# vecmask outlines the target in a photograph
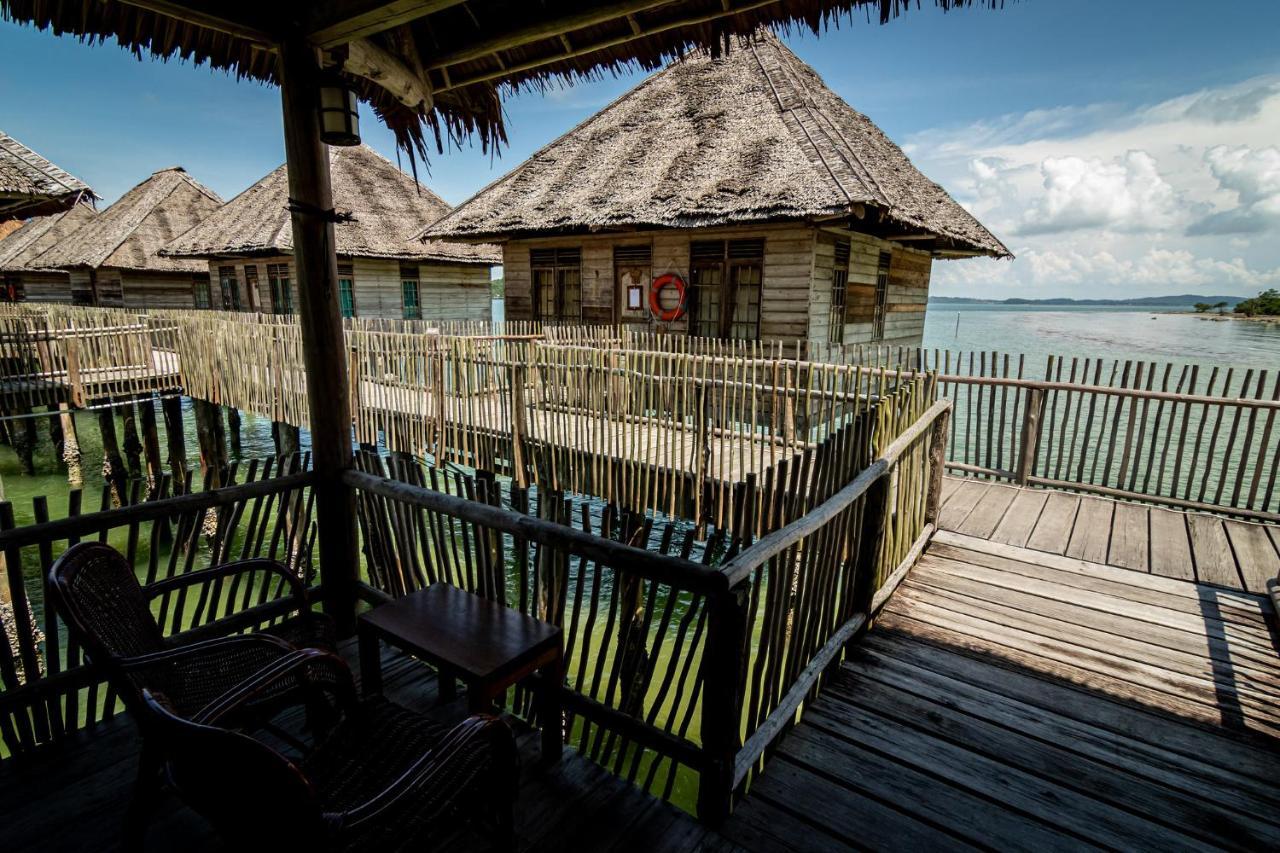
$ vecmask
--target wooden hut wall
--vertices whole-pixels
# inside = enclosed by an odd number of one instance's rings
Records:
[[[7,274],[20,280],[24,302],[62,303],[67,304],[72,302],[70,275],[66,272],[52,271],[28,271]]]
[[[581,250],[581,323],[606,324],[626,319],[619,316],[614,256],[615,247],[651,246],[650,280],[671,271],[689,281],[691,241],[763,239],[764,243],[763,280],[761,299],[760,338],[792,341],[808,337],[808,301],[813,270],[814,228],[801,224],[656,231],[511,240],[504,244],[505,315],[508,320],[533,320],[531,252],[536,249],[573,248]],[[688,332],[687,317],[669,324],[654,321],[645,309],[646,322],[655,328],[676,333]],[[647,289],[642,302],[648,306]]]
[[[824,229],[818,232],[814,256],[814,269],[809,297],[810,311],[809,339],[820,342],[830,341],[831,289],[837,240],[846,239],[850,244],[847,283],[845,294],[845,325],[843,341],[848,344],[882,343],[898,346],[919,346],[922,342],[932,258],[929,253],[855,232],[836,232]],[[882,251],[891,253],[883,339],[876,337],[874,323],[879,256]]]
[[[98,271],[99,303],[104,306],[119,306],[121,301],[107,301],[108,296],[118,300],[114,288],[122,287],[123,307],[139,310],[153,308],[164,309],[193,308],[195,304],[193,283],[195,278],[203,273],[118,270],[103,269]],[[109,282],[110,289],[104,289],[104,281]]]
[[[448,264],[418,261],[419,300],[422,319],[485,321],[491,320],[490,267],[482,265]],[[401,267],[413,262],[376,258],[340,258],[339,265],[352,267],[354,307],[357,317],[401,319],[403,315],[403,297]],[[240,299],[240,310],[271,313],[272,305],[268,266],[288,265],[293,309],[298,310],[297,276],[289,256],[281,255],[272,257],[210,259],[208,263],[213,309],[230,310],[223,303],[220,281],[222,267],[233,266]],[[247,282],[256,275],[257,289],[251,294]],[[246,275],[246,267],[254,267],[254,275]]]

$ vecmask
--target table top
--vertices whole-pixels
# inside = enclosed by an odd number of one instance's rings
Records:
[[[461,676],[481,680],[494,679],[528,664],[532,660],[560,647],[561,628],[440,582],[372,609],[360,617],[361,623],[401,649],[457,670]]]

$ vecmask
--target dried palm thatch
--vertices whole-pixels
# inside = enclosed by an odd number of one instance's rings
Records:
[[[763,30],[749,43],[718,59],[698,53],[678,60],[542,150],[423,232],[430,238],[476,239],[621,228],[686,228],[783,220],[855,220],[853,227],[934,235],[936,247],[1007,257],[1008,249],[939,186],[925,177],[869,119],[844,102],[773,34]]]
[[[495,265],[502,262],[498,247],[433,241],[423,242],[414,238],[424,225],[440,218],[451,210],[448,204],[366,145],[344,148],[329,148],[332,187],[336,207],[353,218],[335,225],[336,253],[341,256],[433,261],[455,264]],[[293,234],[289,210],[286,166],[282,165],[163,248],[160,254],[172,257],[201,257],[271,255],[293,252]]]
[[[95,198],[91,189],[81,181],[50,162],[0,130],[0,221],[48,215],[69,209],[81,201]]]
[[[208,265],[198,261],[160,257],[158,250],[178,235],[188,230],[221,205],[222,201],[215,193],[194,180],[180,167],[171,167],[156,172],[126,193],[117,201],[38,258],[39,267],[69,269],[78,267],[173,272],[204,272]]]
[[[112,37],[135,54],[203,63],[258,81],[278,83],[275,50],[284,38],[300,38],[330,53],[330,60],[354,85],[407,151],[426,157],[426,135],[431,134],[440,148],[445,139],[477,134],[485,147],[505,140],[499,89],[541,88],[554,80],[572,80],[617,71],[636,63],[651,71],[696,47],[718,53],[758,27],[802,25],[816,32],[845,16],[864,16],[886,22],[922,0],[579,0],[399,0],[395,2],[253,3],[237,0],[221,3],[164,2],[145,0],[0,0],[1,17],[100,43]],[[1005,0],[931,0],[941,10],[970,6],[1001,7]]]
[[[83,225],[98,214],[88,203],[81,203],[61,213],[29,220],[20,228],[0,241],[0,272],[16,272],[27,271],[42,268],[40,257],[66,239]]]

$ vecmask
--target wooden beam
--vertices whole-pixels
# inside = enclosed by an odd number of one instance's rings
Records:
[[[464,0],[394,0],[390,2],[375,0],[331,0],[313,5],[304,28],[312,45],[326,49],[374,35],[459,4]]]
[[[331,180],[327,147],[320,140],[318,106],[320,69],[314,49],[301,38],[289,38],[281,43],[278,75],[280,79],[289,194],[292,210],[293,252],[299,295],[298,315],[307,383],[315,483],[313,490],[317,514],[321,581],[326,590],[325,609],[335,621],[340,637],[354,632],[359,561],[353,491],[341,480],[343,472],[352,467],[352,420],[346,372],[346,349],[339,305]]]
[[[265,17],[251,12],[246,8],[239,8],[242,4],[229,4],[212,0],[200,0],[180,3],[167,0],[119,0],[122,4],[145,10],[160,15],[226,34],[256,42],[273,49],[278,38],[270,32]]]
[[[417,74],[404,62],[393,54],[366,39],[358,39],[347,45],[348,54],[342,68],[348,72],[372,81],[393,95],[400,102],[413,109],[429,110],[435,102],[425,79]]]

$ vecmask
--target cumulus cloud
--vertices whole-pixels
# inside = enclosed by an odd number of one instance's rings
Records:
[[[1246,146],[1232,146],[1218,145],[1205,152],[1205,160],[1212,174],[1222,189],[1234,194],[1237,200],[1236,206],[1209,215],[1191,225],[1187,233],[1195,235],[1257,233],[1280,226],[1280,148],[1272,147],[1256,150]]]
[[[1161,231],[1176,226],[1182,217],[1184,209],[1173,187],[1160,175],[1155,158],[1143,150],[1135,150],[1109,161],[1071,156],[1047,158],[1041,162],[1044,194],[1027,209],[1019,230],[1020,234],[1047,234],[1089,228],[1109,228],[1125,232]]]

